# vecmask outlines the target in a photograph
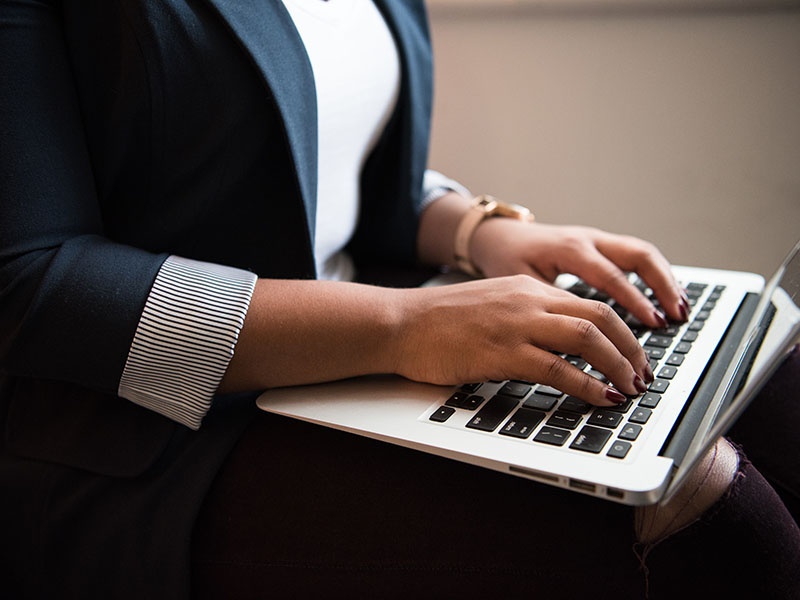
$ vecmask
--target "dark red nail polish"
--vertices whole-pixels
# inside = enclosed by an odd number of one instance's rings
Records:
[[[656,310],[653,313],[653,315],[659,326],[660,327],[665,328],[669,325],[668,324],[664,316],[660,311]]]
[[[621,393],[615,389],[607,386],[605,394],[606,399],[616,404],[621,404],[627,400],[626,396]]]
[[[681,317],[682,320],[684,321],[688,320],[688,311],[687,306],[682,303],[679,306],[679,310]]]
[[[633,382],[634,386],[639,393],[643,393],[647,391],[647,386],[638,374],[634,376]]]
[[[651,383],[655,380],[654,374],[650,365],[649,361],[645,367],[644,374],[644,379],[647,384]]]
[[[685,290],[682,290],[680,295],[682,300],[684,304],[688,307],[689,301],[688,295],[687,294]]]

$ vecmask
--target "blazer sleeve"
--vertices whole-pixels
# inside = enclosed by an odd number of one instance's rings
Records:
[[[20,1],[0,4],[0,214],[0,369],[14,376],[70,382],[111,394],[122,392],[131,400],[178,420],[176,407],[164,409],[153,390],[161,384],[153,375],[170,357],[147,348],[148,325],[142,319],[146,305],[157,306],[154,284],[167,257],[115,242],[106,236],[83,129],[77,96],[71,77],[58,11],[50,2]],[[160,287],[161,292],[174,293],[177,288],[190,295],[192,283]],[[197,303],[191,299],[179,298],[171,304],[176,311]],[[206,272],[202,277],[216,277],[213,266],[194,265],[193,269]],[[197,427],[204,411],[192,416]],[[138,334],[138,351],[129,354]],[[237,308],[240,323],[246,303]],[[253,279],[241,276],[246,289]],[[127,360],[127,379],[120,384]],[[209,400],[215,386],[205,392]],[[231,340],[225,340],[232,352]]]

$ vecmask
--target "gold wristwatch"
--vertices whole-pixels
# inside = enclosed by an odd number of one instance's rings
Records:
[[[454,256],[456,265],[464,272],[475,277],[479,277],[483,275],[480,270],[472,262],[469,251],[469,245],[475,230],[482,221],[491,217],[506,217],[528,222],[534,221],[534,215],[530,210],[520,205],[504,203],[489,195],[483,195],[476,198],[475,202],[468,212],[463,216],[456,230],[454,245]]]

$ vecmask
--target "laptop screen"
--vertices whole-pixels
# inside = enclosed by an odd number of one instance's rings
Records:
[[[722,380],[728,383],[718,389],[709,405],[714,413],[707,413],[684,455],[687,460],[681,460],[676,466],[677,470],[665,499],[677,488],[696,462],[732,425],[778,367],[791,349],[800,342],[800,242],[798,242],[765,287],[735,350],[729,356],[733,357]]]

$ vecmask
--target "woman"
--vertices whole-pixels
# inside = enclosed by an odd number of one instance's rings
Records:
[[[571,271],[608,292],[650,327],[686,317],[686,300],[660,253],[646,242],[583,228],[566,228],[486,216],[459,185],[425,171],[431,100],[430,48],[423,4],[412,1],[274,0],[245,4],[231,0],[95,2],[18,1],[0,4],[2,251],[3,413],[5,436],[0,473],[3,489],[6,581],[18,597],[146,597],[304,595],[480,595],[508,581],[508,596],[529,592],[523,585],[546,585],[548,594],[574,596],[574,589],[556,586],[566,571],[605,577],[622,561],[612,587],[618,596],[643,594],[645,577],[633,552],[629,510],[264,415],[252,408],[257,389],[387,371],[436,384],[514,377],[546,383],[605,407],[641,390],[653,376],[643,352],[616,314],[548,286],[558,272]],[[780,574],[798,563],[800,533],[776,495],[744,461],[739,469],[775,524],[760,530],[740,503],[721,508],[744,522],[734,532],[753,531],[759,554],[784,547],[783,563],[771,563],[773,589],[794,594]],[[488,278],[449,288],[398,290],[352,283],[357,265],[412,266],[420,263],[478,270]],[[522,506],[550,522],[527,526],[546,535],[534,552],[529,536],[506,541]],[[571,368],[548,350],[579,353],[607,376],[612,387]],[[718,591],[733,558],[724,551],[697,585]],[[656,292],[662,314],[621,276],[623,270],[637,270]],[[658,576],[697,556],[678,544]],[[465,537],[465,519],[482,507],[486,526]],[[715,536],[694,530],[688,546],[707,550]],[[595,517],[587,530],[569,522],[587,510]],[[734,559],[751,561],[754,555],[731,543]],[[730,477],[712,493],[711,503],[729,488]],[[718,518],[711,526],[727,531],[732,518]],[[658,592],[671,593],[670,581],[659,582]],[[451,547],[463,556],[441,557]]]

